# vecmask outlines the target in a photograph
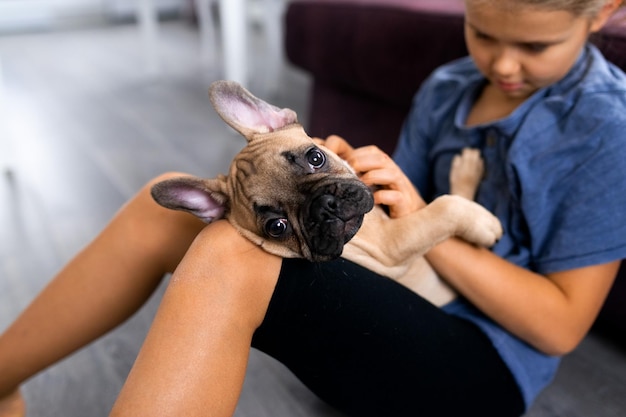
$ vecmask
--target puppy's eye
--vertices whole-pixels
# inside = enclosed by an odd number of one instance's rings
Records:
[[[283,218],[273,219],[268,221],[265,225],[265,231],[269,237],[277,238],[281,237],[286,233],[289,228],[289,223],[287,219]]]
[[[325,165],[326,160],[326,156],[322,151],[317,148],[313,148],[306,153],[307,160],[310,165],[313,169],[318,169]]]

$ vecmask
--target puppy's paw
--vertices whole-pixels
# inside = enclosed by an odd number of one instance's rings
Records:
[[[484,163],[481,157],[479,149],[464,148],[461,154],[455,156],[452,162],[450,174],[450,193],[454,195],[458,195],[469,200],[473,200],[479,184],[484,174]]]
[[[482,246],[489,247],[493,246],[502,236],[503,232],[502,226],[498,218],[477,203],[469,202],[470,204],[465,208],[463,217],[460,220],[460,226],[457,235],[463,239],[471,243]]]

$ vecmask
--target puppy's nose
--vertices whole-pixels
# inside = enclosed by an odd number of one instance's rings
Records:
[[[338,220],[338,214],[341,209],[341,203],[333,194],[322,194],[312,202],[310,213],[313,221],[318,222],[325,222]]]
[[[332,195],[323,195],[319,200],[319,208],[326,211],[331,213],[335,213],[337,209],[338,206],[336,197]]]

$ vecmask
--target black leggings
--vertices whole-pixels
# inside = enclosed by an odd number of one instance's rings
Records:
[[[342,259],[322,264],[311,264],[305,260],[284,260],[280,277],[263,324],[254,335],[253,346],[282,362],[306,385],[321,398],[347,415],[355,417],[395,417],[412,416],[455,417],[466,416],[497,417],[520,416],[524,410],[521,394],[511,374],[486,336],[471,322],[446,314],[399,284]]]

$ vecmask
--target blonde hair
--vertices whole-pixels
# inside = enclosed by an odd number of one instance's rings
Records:
[[[489,4],[490,6],[501,7],[511,9],[530,6],[547,10],[561,10],[570,12],[575,16],[580,16],[595,17],[610,0],[468,0],[476,3]],[[622,8],[625,4],[625,0],[620,0]]]

